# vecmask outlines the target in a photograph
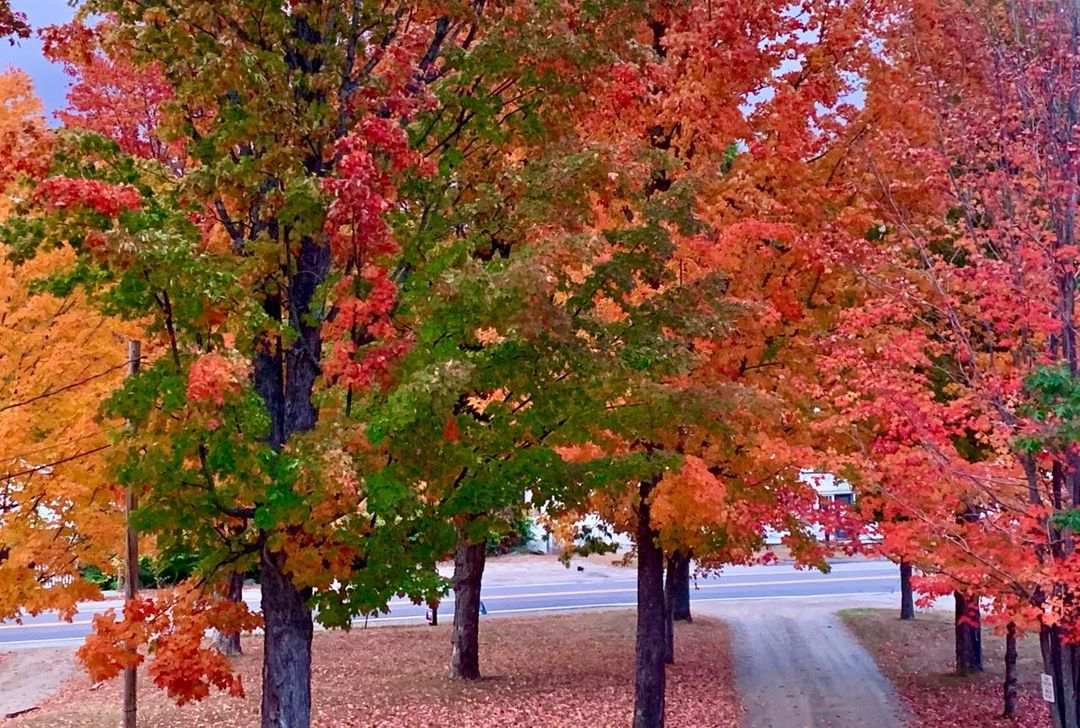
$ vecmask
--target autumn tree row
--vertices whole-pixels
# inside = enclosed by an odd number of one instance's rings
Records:
[[[980,599],[996,627],[1014,635],[1034,632],[1043,648],[1044,672],[1053,677],[1055,699],[1050,708],[1054,726],[1077,726],[1077,559],[1074,548],[1080,479],[1076,445],[1076,238],[1077,164],[1076,149],[1078,8],[1072,3],[1014,0],[1003,3],[918,2],[897,4],[883,27],[881,53],[865,71],[867,129],[852,146],[860,161],[849,184],[860,191],[875,223],[842,254],[846,264],[862,278],[852,295],[860,301],[846,310],[826,342],[820,398],[831,413],[822,426],[832,433],[835,465],[862,487],[865,515],[877,520],[885,551],[925,572],[920,588],[930,597],[955,591],[960,621],[977,624]],[[1006,714],[1015,710],[1015,693],[1006,684]]]
[[[486,539],[524,508],[524,491],[566,522],[593,511],[636,538],[639,586],[635,726],[662,726],[665,660],[673,655],[663,573],[753,560],[766,526],[784,530],[803,564],[823,563],[810,522],[841,523],[797,477],[804,467],[828,467],[854,481],[889,554],[941,576],[941,588],[992,598],[995,615],[1041,634],[1065,707],[1075,693],[1072,516],[1080,476],[1074,463],[1074,85],[1074,7],[1033,0],[970,7],[945,1],[834,2],[425,2],[88,0],[81,21],[43,32],[47,52],[66,66],[74,82],[57,130],[38,122],[23,79],[9,74],[0,138],[7,155],[3,239],[14,271],[7,307],[29,300],[4,343],[2,376],[18,385],[0,411],[7,474],[2,512],[4,615],[74,604],[86,587],[63,578],[113,550],[118,487],[138,492],[137,527],[155,547],[197,553],[200,574],[186,587],[99,619],[82,656],[99,677],[152,657],[152,675],[180,701],[241,688],[221,650],[202,641],[205,632],[264,628],[263,726],[308,726],[313,620],[339,628],[403,595],[428,602],[445,591],[434,565],[453,554],[455,603],[451,674],[478,678],[479,597]],[[145,366],[120,386],[123,348],[104,331],[145,339]],[[261,574],[261,616],[224,595],[251,568]],[[1059,726],[1077,725],[1073,709],[1058,709]]]

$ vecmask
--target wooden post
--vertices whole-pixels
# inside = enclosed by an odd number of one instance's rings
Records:
[[[125,495],[125,559],[124,590],[126,600],[134,599],[138,589],[138,576],[139,572],[137,535],[130,522],[131,514],[137,507],[137,499],[132,487],[129,483]],[[124,670],[123,679],[123,728],[136,728],[137,712],[136,667],[131,667]],[[141,356],[141,343],[137,340],[128,340],[128,376],[133,376],[138,372]]]

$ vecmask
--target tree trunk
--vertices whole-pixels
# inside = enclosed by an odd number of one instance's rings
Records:
[[[643,482],[640,486],[640,502],[638,510],[637,541],[638,560],[637,575],[637,624],[635,658],[635,701],[632,728],[663,728],[664,722],[666,637],[664,599],[664,556],[656,541],[658,534],[652,525],[648,500],[654,487],[655,482]]]
[[[263,613],[265,625],[262,683],[261,728],[308,728],[310,721],[311,695],[311,651],[313,627],[312,614],[308,604],[310,589],[298,590],[283,569],[284,556],[264,547],[261,558],[261,580]]]
[[[672,585],[672,620],[692,622],[690,603],[690,575],[691,555],[677,550],[668,561],[667,579]]]
[[[476,680],[480,678],[478,641],[481,583],[486,557],[486,543],[482,540],[478,543],[469,543],[466,524],[458,525],[453,586],[455,597],[450,674],[453,678]]]
[[[911,581],[912,573],[912,564],[902,559],[899,566],[900,570],[901,598],[901,609],[900,620],[913,620],[915,616],[913,593]]]
[[[1006,630],[1005,669],[1003,689],[1004,704],[1003,717],[1010,718],[1016,717],[1017,707],[1018,680],[1017,675],[1017,663],[1016,626],[1014,622],[1008,622]]]
[[[1064,644],[1060,627],[1049,627],[1044,625],[1040,631],[1040,644],[1043,658],[1044,672],[1052,677],[1054,689],[1054,703],[1047,703],[1053,723],[1054,728],[1080,728],[1080,707],[1077,703],[1078,694],[1077,687],[1080,674],[1080,650],[1074,645]]]
[[[270,330],[257,337],[253,363],[254,388],[264,401],[270,425],[267,442],[272,449],[280,453],[291,434],[313,430],[318,418],[318,409],[312,398],[313,387],[321,372],[322,350],[321,332],[323,324],[317,294],[327,277],[330,266],[330,248],[320,237],[303,236],[296,252],[295,269],[288,274],[288,303],[286,312],[280,293],[267,294],[261,304],[270,321],[276,325],[287,315],[291,341],[283,351],[283,336]],[[261,717],[261,728],[306,728],[310,725],[312,613],[308,606],[311,589],[297,589],[284,569],[284,555],[264,548],[261,555],[262,598],[264,629]],[[321,157],[309,158],[309,169],[322,164]]]
[[[970,599],[957,590],[954,594],[955,602],[955,643],[956,673],[961,674],[968,674],[983,671],[981,636],[981,621],[978,596]]]
[[[218,649],[227,656],[234,657],[242,654],[239,631],[229,633],[219,633],[216,642]],[[225,598],[232,603],[240,603],[243,599],[244,574],[234,571],[229,573]]]

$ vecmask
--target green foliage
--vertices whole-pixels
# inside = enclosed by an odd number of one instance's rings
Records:
[[[505,523],[502,528],[496,528],[490,531],[487,538],[487,546],[486,550],[488,556],[501,555],[517,551],[522,551],[526,549],[529,543],[535,539],[535,530],[533,522],[530,516],[526,514],[521,514]]]
[[[593,525],[585,524],[578,528],[573,544],[563,550],[559,556],[559,561],[568,568],[573,557],[588,557],[592,555],[602,555],[616,553],[620,546],[615,542],[613,530],[605,523]]]
[[[165,585],[176,584],[195,575],[198,564],[197,554],[190,551],[175,548],[158,555],[154,562],[154,569],[159,585]]]
[[[86,580],[97,585],[103,590],[115,590],[118,586],[118,575],[111,573],[106,574],[98,566],[92,565],[87,565],[80,569],[81,576]]]
[[[1061,531],[1070,531],[1073,533],[1080,533],[1080,509],[1074,508],[1055,512],[1052,516],[1052,521],[1054,526]]]
[[[1080,380],[1064,366],[1044,366],[1035,370],[1024,382],[1029,401],[1019,410],[1022,415],[1031,419],[1037,427],[1036,431],[1017,437],[1017,446],[1021,452],[1034,455],[1044,448],[1062,452],[1080,440]]]
[[[658,443],[677,421],[719,432],[726,426],[715,391],[686,392],[664,384],[694,365],[693,338],[725,335],[741,309],[726,298],[728,282],[719,275],[683,282],[673,269],[674,235],[701,233],[694,185],[680,181],[655,194],[621,186],[630,214],[596,235],[593,192],[613,186],[618,170],[602,151],[582,142],[571,109],[583,86],[615,60],[644,57],[632,34],[641,3],[622,0],[537,4],[526,18],[493,5],[482,15],[483,31],[465,47],[462,31],[435,49],[440,57],[417,114],[393,119],[417,152],[438,163],[432,176],[402,170],[384,217],[402,250],[365,257],[338,249],[327,224],[342,139],[368,121],[395,114],[382,72],[397,56],[372,45],[401,35],[392,6],[361,2],[356,19],[320,4],[289,5],[243,0],[228,20],[196,33],[217,10],[206,3],[88,0],[85,10],[112,18],[111,44],[136,68],[159,71],[172,99],[155,134],[184,145],[182,163],[137,157],[101,135],[66,130],[59,138],[50,175],[136,188],[142,201],[109,217],[89,206],[56,210],[28,197],[0,232],[16,258],[27,258],[44,246],[70,246],[74,264],[38,284],[60,294],[82,286],[105,313],[144,324],[156,355],[107,402],[103,413],[130,425],[116,433],[115,480],[140,494],[134,525],[157,539],[164,578],[251,569],[261,552],[286,552],[303,565],[292,574],[326,626],[347,626],[355,615],[379,612],[398,594],[423,600],[446,589],[433,566],[453,549],[455,524],[467,522],[475,539],[524,541],[524,491],[539,504],[570,508],[598,489],[619,489],[677,464],[678,456]],[[387,364],[386,376],[366,387],[344,386],[327,372],[333,343],[319,338],[343,313],[337,284],[381,266],[397,288],[388,326],[413,347]],[[189,390],[198,361],[226,353],[245,367],[216,397],[194,398]],[[559,452],[610,435],[635,445],[629,453],[569,464]],[[651,149],[645,154],[658,175],[684,165],[668,151]],[[365,352],[380,338],[361,329],[350,342]],[[370,70],[345,67],[349,41]],[[339,104],[356,75],[355,104]],[[724,165],[738,162],[732,146]],[[328,88],[344,94],[330,103]]]
[[[175,551],[159,554],[153,557],[145,555],[139,558],[139,583],[141,588],[155,588],[173,586],[195,574],[198,559],[193,552]],[[96,565],[87,565],[80,568],[82,578],[97,585],[103,590],[116,590],[120,588],[120,568],[106,572]]]

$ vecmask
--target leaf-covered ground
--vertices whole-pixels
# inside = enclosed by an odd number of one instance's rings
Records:
[[[840,613],[845,622],[875,659],[881,670],[893,683],[912,713],[912,728],[963,728],[1003,726],[1023,728],[1045,728],[1049,719],[1039,686],[1041,663],[1037,638],[1020,639],[1018,644],[1019,695],[1018,716],[1014,722],[1001,718],[1003,707],[1003,676],[1004,638],[996,635],[990,627],[983,628],[984,674],[962,677],[953,674],[955,653],[952,621],[947,614],[919,614],[915,621],[900,621],[892,610],[852,610]]]
[[[445,677],[450,640],[448,627],[382,627],[343,633],[316,633],[314,648],[314,725],[323,727],[430,726],[462,725],[483,727],[540,726],[628,726],[632,702],[634,613],[622,611],[519,619],[486,619],[481,626],[481,666],[486,678],[475,684],[462,684]],[[734,686],[725,625],[704,617],[690,625],[677,624],[677,663],[668,674],[668,726],[689,728],[729,728],[739,723],[741,709]],[[245,700],[213,695],[203,703],[177,708],[140,676],[140,726],[197,728],[257,725],[261,647],[257,639],[247,639],[237,664],[248,692]],[[119,722],[119,684],[108,684],[92,691],[86,678],[79,676],[42,710],[13,722],[19,728],[66,726],[112,728]]]

